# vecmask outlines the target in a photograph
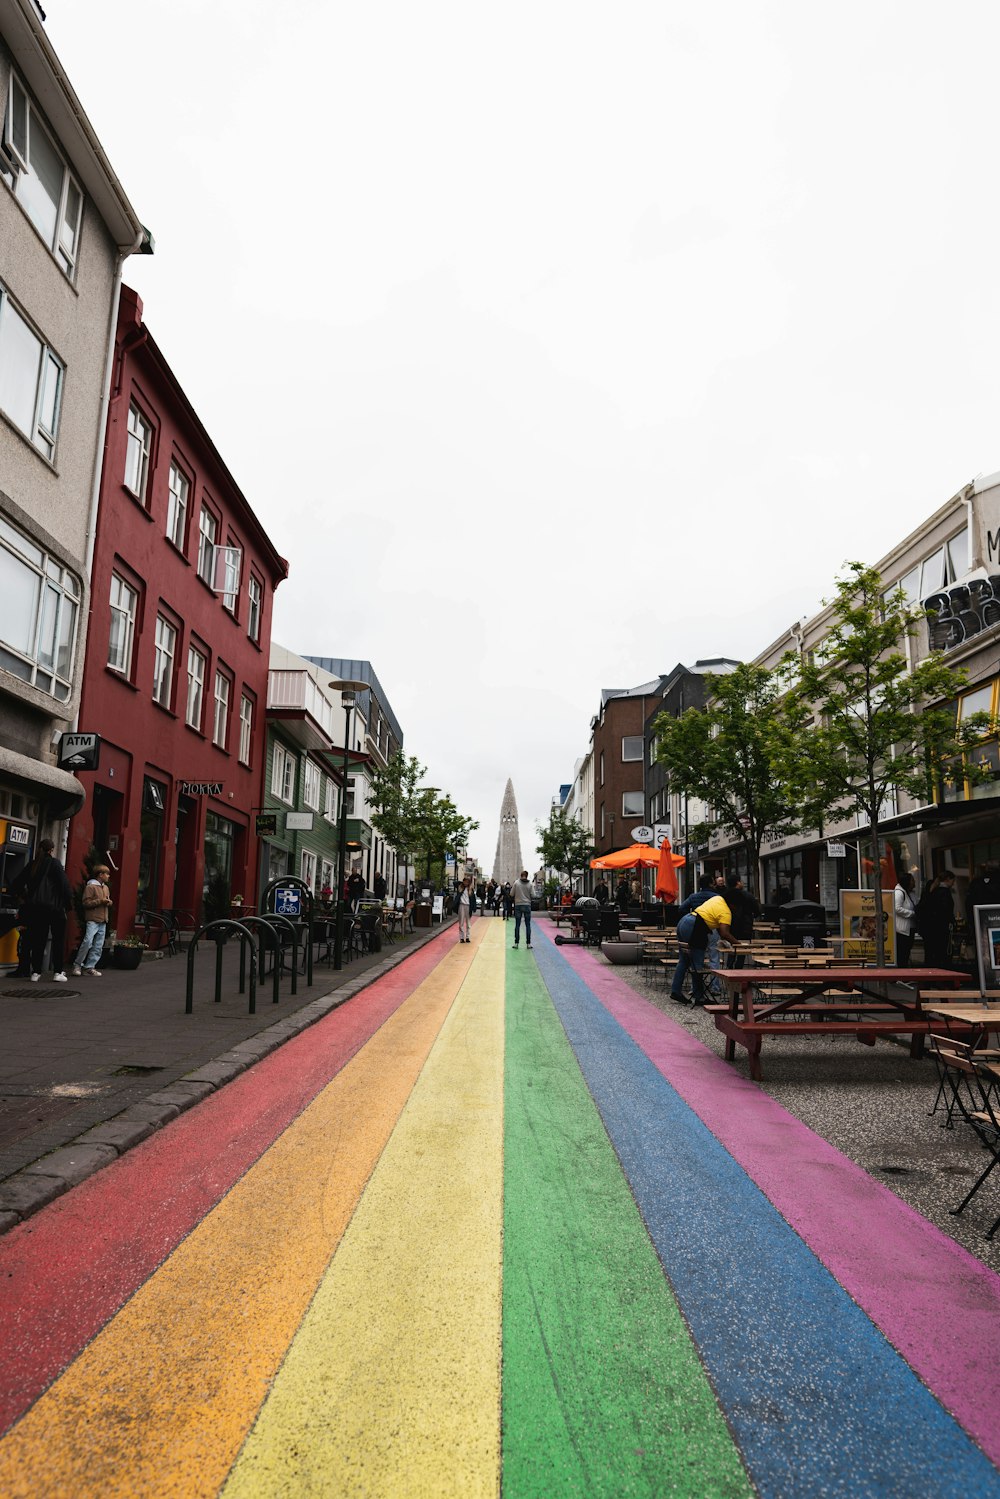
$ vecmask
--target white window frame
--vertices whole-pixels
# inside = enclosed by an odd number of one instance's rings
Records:
[[[131,680],[135,637],[135,628],[139,596],[138,591],[119,574],[113,571],[110,592],[111,626],[109,633],[107,664],[108,668]],[[116,641],[116,622],[119,633]]]
[[[166,536],[178,550],[183,552],[185,544],[188,508],[191,484],[190,480],[175,460],[171,460],[168,485],[169,491],[166,531]]]
[[[235,617],[237,613],[237,606],[241,582],[242,568],[242,549],[235,545],[231,537],[226,546],[216,548],[213,583],[214,589],[222,594],[223,607]]]
[[[246,693],[242,693],[240,707],[239,762],[248,768],[251,764],[254,701]]]
[[[31,397],[31,415],[26,426],[8,405],[3,405],[5,415],[51,463],[54,459],[60,417],[65,368],[40,333],[11,298],[4,285],[0,283],[0,391],[3,387],[4,372],[11,350],[27,336],[38,347],[34,354],[34,374],[27,367],[24,372],[33,386]]]
[[[292,805],[294,800],[296,757],[282,744],[276,742],[274,750],[271,785],[272,794],[287,805]]]
[[[142,503],[146,505],[153,436],[153,426],[135,401],[130,401],[128,415],[124,486]]]
[[[14,195],[68,279],[73,280],[78,257],[84,197],[81,187],[73,176],[54,136],[17,74],[11,70],[3,140],[7,155],[5,169],[14,179]],[[52,233],[48,234],[25,198],[24,185],[35,173],[31,165],[32,137],[38,130],[44,137],[62,166],[62,177]]]
[[[0,666],[16,677],[61,701],[70,698],[82,585],[75,575],[4,517],[0,516],[0,588],[6,596],[8,609],[12,598],[17,596],[16,623],[20,633],[16,639],[0,638]],[[32,597],[20,599],[15,580],[19,575],[22,586],[27,581]]]
[[[153,686],[153,698],[160,706],[170,709],[172,705],[175,660],[178,630],[168,619],[158,613],[156,617]]]
[[[248,602],[247,633],[249,638],[255,643],[259,642],[262,618],[263,586],[260,580],[251,572],[248,583]]]
[[[197,647],[191,644],[188,650],[187,677],[187,689],[185,721],[189,727],[201,732],[204,706],[204,685],[207,668],[207,656]]]
[[[326,820],[330,822],[336,822],[334,784],[332,778],[328,776],[325,778],[324,795],[324,806],[323,815]]]
[[[232,681],[223,670],[216,668],[213,697],[214,702],[213,715],[213,729],[212,742],[221,749],[226,750],[228,741],[229,709]]]
[[[303,804],[313,810],[319,811],[322,778],[319,768],[307,757],[304,762],[303,771]]]
[[[307,885],[311,891],[316,892],[316,880],[319,867],[319,858],[313,851],[303,848],[300,855],[300,877]]]
[[[199,545],[197,567],[198,576],[212,588],[214,581],[214,561],[219,525],[218,518],[208,505],[203,500],[199,517]]]

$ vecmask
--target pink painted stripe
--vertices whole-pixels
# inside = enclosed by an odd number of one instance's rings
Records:
[[[412,993],[451,949],[450,933],[433,940],[358,995],[127,1153],[0,1239],[0,1434],[19,1418],[171,1252]]]
[[[623,983],[593,952],[564,946],[561,954],[602,1003],[941,1402],[994,1463],[1000,1463],[1000,1278],[707,1048]]]

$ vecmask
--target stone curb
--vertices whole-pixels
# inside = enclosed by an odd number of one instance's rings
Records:
[[[445,925],[419,936],[403,953],[392,954],[364,974],[338,987],[202,1066],[103,1123],[87,1130],[75,1139],[0,1182],[0,1237],[154,1133],[156,1130],[225,1085],[404,962],[449,927]]]

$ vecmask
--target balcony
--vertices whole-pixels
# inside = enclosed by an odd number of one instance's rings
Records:
[[[267,713],[269,718],[280,721],[288,734],[306,751],[323,751],[329,749],[334,737],[335,705],[320,689],[309,672],[302,670],[272,670],[268,673]]]

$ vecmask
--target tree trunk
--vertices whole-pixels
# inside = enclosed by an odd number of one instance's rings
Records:
[[[870,781],[871,827],[874,893],[875,897],[875,923],[876,967],[885,966],[885,935],[883,919],[882,899],[881,840],[880,833],[879,804],[874,783]]]

